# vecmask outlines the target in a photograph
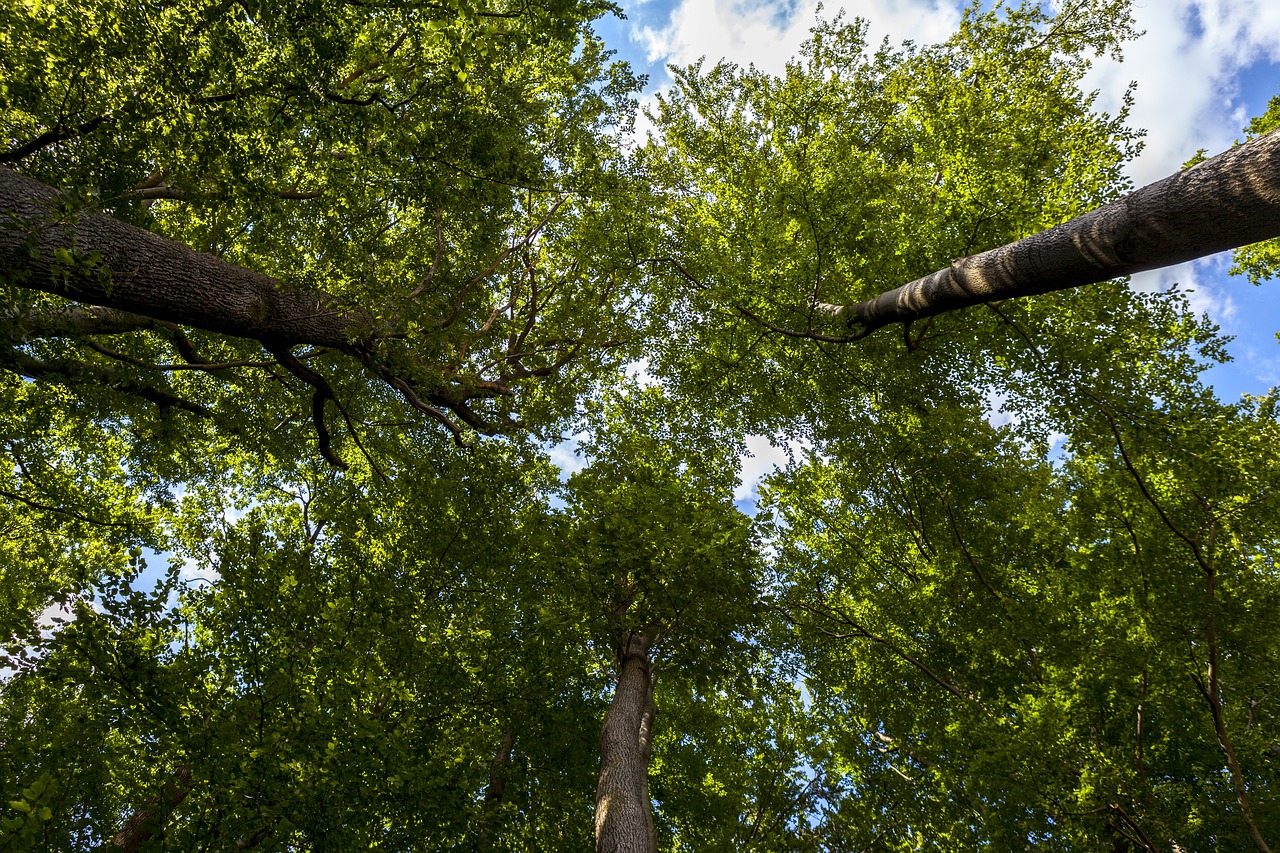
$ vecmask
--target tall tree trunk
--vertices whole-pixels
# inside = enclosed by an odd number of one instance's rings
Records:
[[[649,652],[650,638],[643,634],[633,633],[623,637],[618,649],[618,680],[613,699],[605,718],[601,739],[601,761],[597,787],[595,824],[597,853],[656,853],[657,846],[647,779],[651,745],[651,730],[656,711],[653,695],[653,677]]]
[[[1280,236],[1280,131],[1273,131],[1063,224],[1015,242],[952,262],[950,266],[864,302],[846,306],[819,304],[817,312],[845,320],[856,338],[892,323],[921,319],[972,305],[1078,287],[1173,264]]]

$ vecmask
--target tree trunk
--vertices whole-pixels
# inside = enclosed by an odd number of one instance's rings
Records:
[[[164,823],[170,813],[182,803],[192,789],[191,765],[183,764],[175,770],[171,779],[165,782],[159,795],[152,798],[150,804],[134,813],[110,842],[107,850],[131,853],[139,850],[157,834],[163,831]]]
[[[490,764],[488,781],[481,813],[481,821],[477,841],[477,850],[484,852],[492,849],[499,809],[506,792],[506,775],[514,742],[514,722],[504,733],[498,749]]]
[[[104,215],[84,212],[70,222],[58,222],[54,212],[61,194],[50,186],[0,167],[0,276],[21,287],[55,294],[82,302],[280,346],[304,344],[347,349],[365,320],[334,309],[334,300],[324,293],[290,286],[269,276],[240,267]],[[102,258],[102,267],[96,270],[82,263],[59,264],[55,251],[73,248],[83,258],[96,251]],[[12,214],[21,218],[25,227],[15,227],[7,221]]]
[[[972,305],[1078,287],[1173,264],[1280,236],[1280,131],[1273,131],[1066,223],[998,248],[956,260],[948,267],[861,303],[846,306],[818,305],[819,312],[844,319],[858,337],[892,323],[921,319]]]
[[[601,762],[597,787],[595,824],[597,853],[656,853],[657,847],[647,777],[651,746],[651,731],[656,709],[653,697],[653,679],[649,654],[650,638],[642,634],[630,634],[623,639],[618,650],[618,680],[613,700],[606,715],[601,737]]]

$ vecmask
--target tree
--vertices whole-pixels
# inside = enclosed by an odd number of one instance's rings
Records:
[[[743,414],[757,430],[809,441],[813,453],[772,479],[765,502],[777,515],[779,609],[795,624],[816,737],[813,833],[830,849],[1013,848],[1210,849],[1216,844],[1264,850],[1277,833],[1271,800],[1276,760],[1269,746],[1238,747],[1275,725],[1258,715],[1276,652],[1274,634],[1260,624],[1275,590],[1268,512],[1274,463],[1265,449],[1274,420],[1271,398],[1223,406],[1195,380],[1203,358],[1222,358],[1221,344],[1205,319],[1191,316],[1179,294],[1141,296],[1113,283],[1010,301],[948,292],[949,273],[928,277],[943,294],[906,305],[901,342],[843,323],[868,306],[896,310],[896,297],[876,294],[983,246],[1014,244],[959,264],[961,271],[1010,258],[1003,296],[1081,275],[1090,263],[1067,264],[1068,278],[1042,279],[1036,252],[1076,228],[1113,220],[1127,201],[1020,243],[1014,242],[1122,195],[1117,171],[1136,140],[1117,119],[1091,113],[1089,96],[1070,87],[1045,91],[1042,80],[1080,79],[1088,59],[1053,42],[1054,26],[1025,8],[969,15],[954,40],[930,48],[870,51],[859,25],[824,25],[781,77],[725,65],[684,70],[655,115],[661,134],[644,156],[673,194],[667,246],[691,286],[683,304],[696,345],[673,352],[660,369]],[[1079,48],[1112,46],[1112,20],[1084,16],[1069,32]],[[1137,195],[1157,196],[1211,177],[1215,165],[1203,164]],[[1277,141],[1265,137],[1223,156],[1271,159]],[[941,313],[941,309],[980,303],[982,311]]]
[[[1120,116],[1100,115],[1078,85],[1092,52],[1117,49],[1128,32],[1123,1],[1077,3],[1056,19],[1033,5],[967,13],[957,36],[938,46],[869,49],[861,23],[824,22],[782,77],[726,66],[685,68],[655,117],[659,135],[634,153],[622,145],[636,82],[589,32],[598,5],[339,5],[320,0],[277,12],[251,4],[0,9],[0,123],[6,138],[4,261],[0,621],[7,643],[0,711],[4,843],[49,849],[578,849],[591,843],[668,850],[1267,848],[1277,835],[1275,674],[1275,400],[1220,404],[1196,379],[1223,341],[1177,294],[1135,294],[1118,281],[922,318],[897,339],[855,335],[835,313],[957,257],[1038,233],[1124,196],[1121,166],[1139,141]],[[794,463],[768,480],[754,526],[729,503],[746,431],[791,442]],[[562,484],[537,437],[579,429],[588,467]],[[642,356],[661,389],[610,395],[623,363]],[[162,257],[208,287],[198,290],[141,261]],[[636,832],[614,831],[626,796]],[[1198,184],[1203,165],[1172,180]]]
[[[1280,192],[1276,182],[1280,140],[1267,134],[1142,189],[1118,196],[1118,164],[1133,153],[1136,137],[1117,119],[1089,114],[1092,97],[1070,87],[1038,93],[1028,88],[1021,106],[1008,98],[1011,90],[1022,91],[1036,75],[1079,80],[1089,65],[1081,50],[1113,50],[1128,30],[1109,26],[1116,9],[1092,6],[1064,27],[1051,27],[1034,9],[1010,10],[1004,22],[970,12],[953,42],[929,50],[865,54],[865,27],[825,25],[781,79],[727,65],[681,72],[674,91],[660,100],[657,119],[663,135],[648,157],[679,199],[670,221],[671,252],[683,261],[677,271],[698,286],[701,301],[720,305],[777,334],[832,343],[855,341],[886,325],[924,320],[959,308],[1095,284],[1276,237]],[[915,238],[909,249],[887,263],[877,243],[900,245],[906,232]],[[776,284],[793,270],[805,284],[785,294]],[[941,270],[909,280],[940,257],[956,258]],[[1110,202],[1079,216],[1073,207],[1082,200]],[[765,173],[775,176],[772,190],[760,193]]]
[[[66,196],[5,171],[7,338],[16,341],[146,330],[169,357],[202,366],[199,392],[157,380],[154,354],[127,354],[102,366],[26,352],[9,356],[9,369],[54,380],[104,385],[200,416],[216,409],[182,396],[206,397],[230,379],[207,365],[229,363],[243,372],[269,360],[308,390],[322,453],[339,465],[324,418],[328,401],[349,421],[328,370],[367,371],[458,436],[515,430],[513,400],[522,381],[538,380],[521,415],[536,427],[571,401],[576,380],[630,337],[630,251],[606,225],[629,183],[613,142],[628,123],[636,81],[594,38],[589,25],[608,5],[567,3],[503,9],[468,3],[437,7],[345,6],[316,2],[280,11],[238,3],[181,5],[156,12],[86,5],[80,13],[29,6],[7,10],[3,134],[10,143],[0,159],[72,189]],[[40,292],[125,312],[76,308]],[[173,323],[218,335],[191,340]],[[575,382],[556,392],[556,375]]]
[[[652,434],[652,425],[673,417],[654,388],[614,404],[596,424],[595,436],[586,448],[592,464],[569,479],[567,513],[571,531],[565,537],[579,576],[573,586],[587,592],[581,606],[601,623],[596,643],[612,658],[616,682],[600,738],[600,766],[596,796],[596,849],[602,853],[656,853],[658,848],[648,784],[657,712],[655,689],[661,669],[677,669],[711,682],[745,652],[752,638],[750,615],[756,607],[758,578],[747,518],[732,507],[736,443],[723,434],[698,435],[696,419],[685,420],[680,435]]]

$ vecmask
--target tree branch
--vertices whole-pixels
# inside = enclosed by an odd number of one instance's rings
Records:
[[[312,400],[312,420],[317,434],[318,448],[322,456],[335,467],[341,470],[347,470],[348,465],[332,448],[330,435],[325,421],[324,410],[325,402],[331,399],[337,402],[336,396],[328,382],[322,375],[311,369],[300,360],[286,347],[281,347],[270,350],[282,367],[310,386],[315,389]]]
[[[114,121],[113,116],[101,115],[73,127],[56,126],[33,138],[27,142],[9,150],[0,153],[0,163],[16,162],[51,145],[91,132],[104,123]]]
[[[80,378],[145,399],[161,409],[176,408],[203,418],[212,417],[212,412],[203,406],[180,397],[165,389],[141,383],[127,377],[121,377],[117,371],[104,366],[74,361],[45,362],[14,350],[0,351],[0,365],[31,379],[53,379],[70,385]]]
[[[993,300],[1041,294],[1088,285],[1178,263],[1280,236],[1280,131],[1271,132],[1063,224],[998,248],[955,260],[948,267],[863,302],[845,306],[822,304],[819,312],[842,320],[853,331],[850,338],[862,337],[886,325],[924,318]]]

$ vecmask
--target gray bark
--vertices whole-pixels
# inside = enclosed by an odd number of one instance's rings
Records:
[[[0,218],[21,217],[24,228],[0,221],[0,272],[22,287],[60,295],[76,301],[281,346],[306,344],[347,349],[363,324],[363,318],[334,309],[334,299],[317,291],[294,287],[269,276],[227,262],[104,215],[83,212],[69,223],[58,222],[52,212],[60,197],[57,189],[0,167]],[[72,248],[81,254],[100,253],[105,275],[77,265],[65,273],[56,268],[54,250]],[[34,235],[34,245],[23,245],[29,235]]]
[[[603,725],[600,750],[601,762],[598,780],[595,821],[597,853],[656,853],[657,846],[647,779],[651,747],[652,726],[656,711],[653,696],[653,680],[649,652],[650,638],[642,634],[631,634],[623,638],[618,651],[618,680],[614,696]]]
[[[858,337],[892,323],[921,319],[972,305],[1078,287],[1178,263],[1280,236],[1280,131],[1273,131],[1066,223],[1007,245],[954,261],[950,266],[864,302],[846,306],[818,305],[818,312],[843,319]]]

